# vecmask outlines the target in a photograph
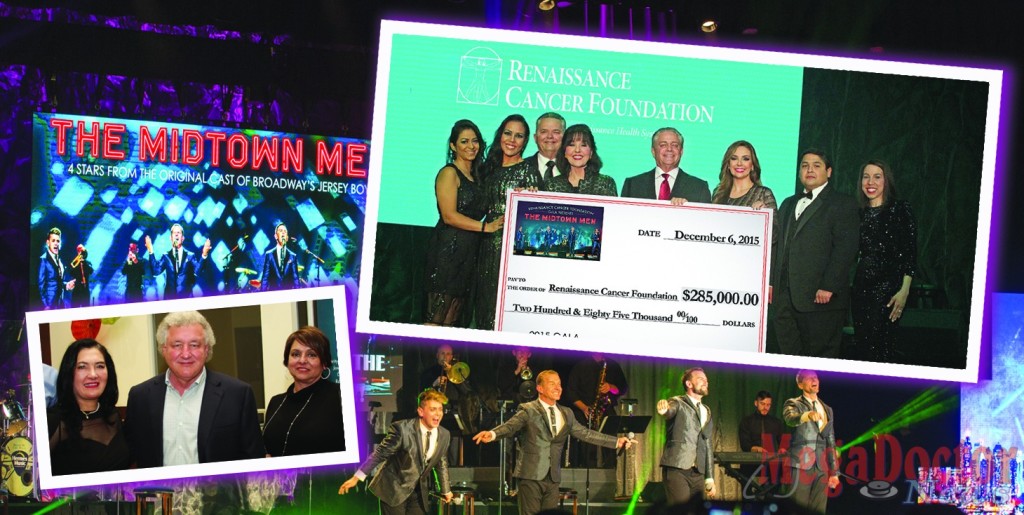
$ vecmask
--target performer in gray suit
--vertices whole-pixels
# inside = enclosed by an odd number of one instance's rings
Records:
[[[667,420],[666,442],[661,461],[667,504],[672,505],[686,503],[703,490],[710,499],[715,497],[713,446],[711,440],[713,433],[713,424],[710,409],[701,403],[701,399],[708,394],[708,380],[702,368],[695,367],[685,370],[682,381],[687,393],[657,402],[657,413]]]
[[[681,204],[688,201],[693,202],[711,203],[711,193],[707,182],[690,175],[680,169],[679,165],[683,152],[683,138],[680,132],[674,128],[666,127],[658,130],[653,134],[651,151],[657,165],[654,169],[626,179],[621,190],[621,197],[649,199],[671,200],[673,204]]]
[[[521,404],[517,413],[506,422],[490,431],[482,431],[473,437],[476,443],[487,443],[512,436],[516,436],[519,449],[513,474],[518,480],[518,502],[520,515],[532,515],[544,510],[556,508],[559,494],[560,472],[560,459],[568,436],[596,445],[612,448],[620,447],[629,448],[631,441],[624,437],[617,438],[591,430],[576,421],[570,409],[557,404],[562,392],[561,380],[554,370],[546,370],[537,375],[537,400]]]
[[[817,397],[820,385],[816,371],[802,370],[797,373],[796,382],[804,394],[787,400],[784,405],[783,416],[785,423],[794,429],[790,447],[790,466],[794,469],[792,474],[794,485],[792,498],[795,503],[820,513],[825,513],[827,500],[826,484],[829,489],[835,489],[839,484],[836,449],[832,409]]]
[[[842,329],[847,317],[850,303],[850,276],[857,255],[859,242],[859,209],[854,199],[837,191],[829,179],[832,173],[832,162],[821,150],[808,149],[800,156],[799,179],[803,186],[803,193],[789,197],[782,204],[778,212],[780,234],[773,248],[769,301],[773,303],[775,312],[775,329],[781,354],[818,357],[839,357]]]
[[[426,390],[419,395],[418,418],[398,421],[391,425],[384,439],[361,465],[354,475],[341,485],[338,494],[345,494],[368,474],[383,463],[384,465],[369,484],[369,490],[377,495],[383,515],[426,514],[428,510],[428,480],[431,470],[436,470],[445,502],[450,502],[453,496],[450,486],[446,456],[451,434],[439,425],[443,414],[443,405],[448,401],[444,395],[434,390]]]

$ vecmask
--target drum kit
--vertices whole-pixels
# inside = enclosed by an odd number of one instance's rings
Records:
[[[0,494],[18,498],[28,498],[34,495],[35,478],[33,444],[30,435],[31,409],[27,414],[16,397],[14,388],[0,395]],[[18,385],[26,387],[29,385]]]

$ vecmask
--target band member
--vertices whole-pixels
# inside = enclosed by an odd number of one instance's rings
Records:
[[[523,254],[528,240],[528,238],[522,226],[520,226],[516,232],[515,237],[514,252],[517,254]]]
[[[518,404],[531,401],[537,398],[535,373],[546,368],[547,361],[533,356],[532,351],[526,347],[516,347],[512,349],[512,359],[502,359],[499,363],[497,369],[498,375],[496,381],[499,391],[500,398],[513,400]]]
[[[462,446],[462,431],[456,418],[457,413],[464,424],[470,420],[459,411],[471,392],[468,377],[456,383],[450,380],[449,373],[455,363],[453,349],[449,344],[439,346],[435,355],[436,360],[434,364],[424,370],[420,377],[421,388],[431,388],[444,394],[447,400],[441,425],[450,431],[452,435],[452,444],[449,448],[448,462],[454,466],[461,465],[459,457]]]
[[[434,390],[425,390],[418,398],[417,418],[402,420],[392,424],[383,440],[360,466],[354,475],[340,486],[338,494],[345,494],[375,469],[382,464],[379,471],[370,482],[368,488],[379,499],[382,513],[386,515],[423,514],[428,513],[428,481],[432,471],[436,471],[440,489],[443,493],[445,502],[450,502],[453,496],[450,486],[446,455],[450,442],[450,432],[439,426],[443,412],[443,406],[447,401],[444,395]]]
[[[599,353],[595,353],[575,365],[568,376],[566,388],[566,399],[571,405],[576,418],[580,423],[599,431],[601,421],[608,415],[612,414],[619,398],[625,395],[628,390],[628,384],[621,366],[618,362]],[[574,458],[573,462],[579,466],[594,467],[614,467],[613,453],[587,447],[577,446],[573,454]]]
[[[566,126],[565,120],[560,114],[553,112],[546,112],[536,120],[535,125],[534,139],[538,149],[537,153],[525,159],[530,167],[538,171],[544,182],[548,181],[562,174],[557,165],[557,159]]]
[[[818,398],[820,384],[816,372],[808,370],[800,370],[795,377],[797,385],[803,395],[786,400],[783,411],[783,418],[788,426],[793,428],[790,453],[790,466],[794,469],[792,475],[794,486],[792,501],[818,513],[826,513],[827,498],[826,485],[830,489],[835,489],[839,484],[836,447],[832,409]]]
[[[773,403],[771,393],[765,390],[761,390],[757,393],[753,403],[756,410],[740,420],[738,434],[741,450],[745,452],[769,453],[773,454],[785,452],[780,447],[784,426],[781,420],[770,414]],[[753,465],[744,465],[739,468],[749,477],[759,468]]]
[[[558,502],[562,452],[568,436],[595,445],[611,448],[623,447],[628,449],[632,442],[624,437],[617,438],[591,430],[576,422],[569,409],[557,404],[562,392],[561,380],[554,370],[544,370],[537,375],[537,385],[538,399],[521,405],[518,412],[509,420],[490,431],[481,431],[472,438],[477,443],[487,443],[503,438],[515,436],[520,447],[513,474],[518,480],[518,502],[520,515],[532,515],[544,510],[556,508]]]
[[[207,238],[202,249],[201,257],[183,248],[184,237],[182,225],[176,223],[171,226],[170,235],[171,249],[158,257],[154,252],[151,238],[147,235],[144,242],[147,251],[152,272],[154,277],[166,273],[165,279],[164,298],[168,299],[191,296],[195,285],[205,268],[211,248],[211,241]]]
[[[575,253],[578,236],[575,226],[571,226],[567,235],[567,253],[569,257],[572,257]]]
[[[653,170],[645,172],[625,180],[620,197],[669,200],[676,204],[687,202],[711,203],[710,189],[707,182],[692,176],[681,170],[679,166],[683,152],[683,138],[680,132],[674,128],[668,127],[657,130],[653,135],[651,152],[656,162],[656,166]]]
[[[595,257],[600,257],[601,241],[601,229],[596,227],[591,237],[591,254]]]
[[[68,271],[69,275],[74,279],[75,283],[74,287],[71,292],[71,303],[72,307],[80,307],[90,305],[90,293],[89,288],[90,282],[94,269],[91,263],[88,259],[88,250],[80,243],[76,248],[78,254],[72,261]]]
[[[850,277],[858,250],[859,240],[859,209],[854,199],[835,190],[829,181],[832,171],[831,161],[823,151],[811,149],[803,152],[799,165],[799,179],[803,186],[803,193],[786,198],[779,210],[780,236],[772,249],[772,260],[769,301],[774,303],[776,333],[780,352],[784,354],[818,357],[839,357],[842,329],[846,321],[850,304]]]
[[[700,401],[708,394],[709,383],[703,369],[695,367],[685,371],[682,378],[685,394],[657,401],[657,411],[666,421],[666,444],[661,460],[667,503],[671,505],[685,503],[703,491],[707,497],[714,498],[716,494],[713,465],[714,461],[711,439],[713,435],[713,422],[710,409]]]
[[[38,276],[38,283],[40,298],[44,309],[65,308],[66,292],[73,290],[75,283],[74,279],[70,278],[67,269],[58,255],[61,248],[61,230],[55,227],[48,232],[45,253],[40,256]]]
[[[125,278],[125,301],[138,301],[143,299],[143,287],[144,263],[139,259],[138,252],[138,247],[136,243],[132,242],[129,246],[128,254],[122,266],[122,272]]]
[[[264,254],[261,290],[269,290],[292,289],[298,287],[298,262],[296,254],[287,248],[289,237],[288,229],[284,223],[278,223],[275,227],[275,236],[276,246]]]

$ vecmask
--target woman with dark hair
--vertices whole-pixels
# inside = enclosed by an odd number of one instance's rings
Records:
[[[80,339],[72,343],[65,352],[58,371],[56,405],[47,415],[52,475],[63,475],[128,469],[132,462],[129,447],[122,429],[122,423],[116,404],[118,397],[117,374],[112,358],[106,348],[94,339]]]
[[[599,173],[602,165],[592,131],[587,125],[578,124],[569,127],[564,133],[560,149],[556,158],[558,170],[569,170],[551,180],[546,185],[550,191],[575,193],[606,196],[617,196],[617,187],[613,178]]]
[[[868,361],[885,362],[896,362],[896,331],[908,298],[917,258],[916,223],[908,202],[896,199],[896,185],[891,167],[882,161],[872,160],[862,167],[860,200],[862,205],[859,256],[852,292],[852,310],[856,345]]]
[[[339,385],[328,380],[333,362],[328,337],[316,327],[305,326],[288,335],[284,349],[284,364],[294,381],[284,393],[272,397],[267,406],[263,437],[268,456],[284,456],[341,451],[345,450],[345,442]]]
[[[723,157],[720,172],[719,183],[712,194],[712,203],[726,205],[751,207],[757,209],[766,207],[776,211],[777,203],[772,191],[761,183],[761,169],[756,152],[752,144],[744,140],[740,140],[733,143],[728,147]]]
[[[507,190],[520,188],[537,189],[543,184],[540,174],[525,161],[522,156],[529,137],[529,127],[525,119],[518,113],[505,118],[496,131],[483,168],[483,181],[485,192],[486,222],[502,220],[505,214]],[[478,266],[475,321],[478,329],[493,330],[496,305],[503,231],[499,229],[492,233],[482,236]]]
[[[478,128],[472,121],[463,119],[456,122],[451,129],[447,144],[447,164],[440,169],[435,180],[435,193],[439,215],[439,219],[428,243],[426,258],[426,288],[427,294],[426,325],[458,326],[463,307],[468,299],[475,271],[481,233],[490,234],[502,228],[503,217],[487,222],[483,220],[486,211],[483,193],[478,181],[484,147],[482,136]]]

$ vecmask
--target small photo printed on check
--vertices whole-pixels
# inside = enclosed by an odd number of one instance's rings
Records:
[[[599,206],[587,206],[525,201],[519,201],[517,207],[515,223],[514,255],[596,261],[600,261],[601,251],[604,208]]]

